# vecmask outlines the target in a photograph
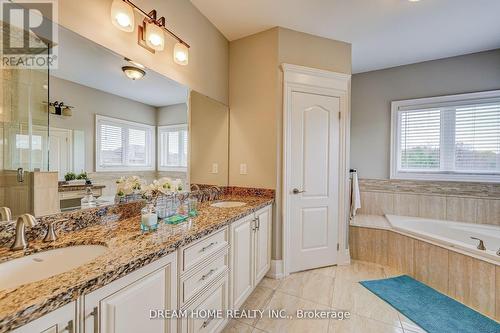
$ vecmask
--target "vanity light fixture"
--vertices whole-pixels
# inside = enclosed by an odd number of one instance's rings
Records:
[[[138,44],[153,53],[164,50],[165,46],[165,32],[178,41],[175,46],[173,56],[176,63],[180,65],[187,65],[189,56],[189,45],[165,26],[165,17],[157,18],[157,11],[153,10],[148,13],[136,5],[130,0],[113,0],[111,8],[111,17],[113,24],[121,30],[128,32],[134,31],[134,10],[139,12],[144,18],[141,25],[138,26]]]
[[[140,68],[132,66],[124,66],[123,65],[122,70],[127,77],[132,80],[139,80],[143,78],[146,74],[146,72]]]
[[[131,7],[125,2],[121,0],[113,0],[111,8],[111,13],[112,23],[118,28],[126,32],[132,32],[134,29],[134,12],[132,7]]]
[[[177,64],[182,65],[187,65],[188,63],[188,49],[185,44],[180,43],[176,43],[174,47],[174,60]]]
[[[153,23],[149,23],[145,25],[146,35],[146,43],[148,46],[156,51],[163,51],[165,44],[164,34],[162,28]]]

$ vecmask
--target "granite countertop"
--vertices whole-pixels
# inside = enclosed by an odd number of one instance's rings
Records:
[[[58,185],[58,191],[60,192],[77,191],[87,189],[85,188],[90,187],[93,189],[101,189],[107,187],[104,185],[100,185],[96,184],[90,185],[76,185],[68,184]]]
[[[220,200],[244,201],[248,205],[234,208],[219,208],[211,207],[209,202],[199,204],[199,215],[192,219],[191,228],[172,236],[167,225],[162,225],[157,232],[142,234],[139,229],[140,216],[87,227],[80,230],[60,234],[56,242],[48,244],[38,239],[30,243],[29,254],[53,248],[67,247],[73,245],[93,244],[106,245],[109,250],[104,254],[81,266],[61,274],[39,281],[26,284],[13,289],[0,289],[0,333],[2,333],[23,325],[115,280],[166,255],[175,251],[180,247],[203,237],[261,208],[273,203],[273,197],[259,196],[225,195]],[[13,252],[3,246],[0,250],[0,263],[25,255],[22,251]]]

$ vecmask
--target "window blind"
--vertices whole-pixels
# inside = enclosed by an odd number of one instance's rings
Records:
[[[401,112],[400,116],[401,138],[400,145],[401,153],[400,168],[406,170],[426,170],[431,169],[435,170],[440,168],[440,139],[441,135],[440,130],[441,123],[440,114],[440,110],[429,110],[427,111],[409,111]]]
[[[188,137],[187,125],[174,125],[170,126],[163,126],[159,128],[160,156],[160,168],[165,169],[183,169],[187,168]]]
[[[397,160],[397,171],[409,174],[414,173],[435,174],[450,174],[459,175],[452,179],[460,179],[460,175],[500,175],[500,102],[475,100],[468,103],[454,103],[446,104],[440,100],[439,107],[420,109],[416,108],[397,110],[396,136],[397,140],[396,154]]]
[[[96,116],[96,145],[97,149],[96,170],[149,170],[154,168],[153,161],[154,152],[153,131],[153,127],[148,125],[101,116]]]
[[[500,102],[499,104],[481,105],[473,105],[456,109],[455,148],[455,166],[456,170],[472,172],[495,172],[500,173]]]

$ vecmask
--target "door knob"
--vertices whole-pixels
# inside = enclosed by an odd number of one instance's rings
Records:
[[[296,188],[295,187],[292,191],[293,195],[294,194],[304,193],[306,191],[304,190],[300,190]]]

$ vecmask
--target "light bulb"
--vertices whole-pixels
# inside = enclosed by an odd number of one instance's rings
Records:
[[[186,65],[188,64],[189,56],[189,51],[187,46],[181,43],[176,43],[174,49],[174,60],[177,64],[182,65]]]
[[[122,0],[113,0],[111,7],[111,18],[112,22],[115,26],[121,30],[128,32],[134,31],[134,13],[133,8]]]
[[[154,24],[147,24],[146,27],[146,43],[148,46],[156,51],[162,51],[164,48],[165,42],[163,29],[160,27]]]

